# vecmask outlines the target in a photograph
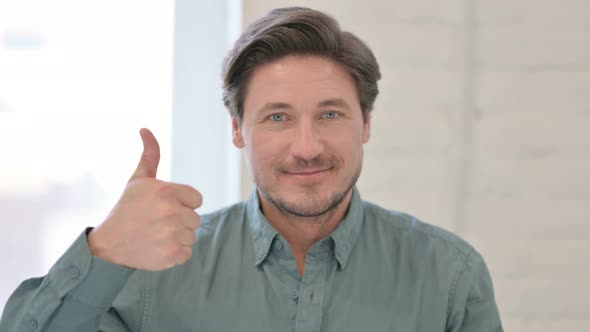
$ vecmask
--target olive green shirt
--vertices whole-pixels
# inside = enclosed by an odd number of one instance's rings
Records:
[[[471,332],[502,331],[490,275],[480,254],[457,236],[403,213],[388,210],[361,200],[355,187],[347,215],[333,233],[313,246],[306,257],[305,274],[300,275],[288,243],[269,223],[261,212],[257,193],[253,194],[250,200],[204,216],[192,257],[186,264],[158,272],[133,270],[109,263],[91,255],[87,242],[87,230],[76,240],[45,277],[27,280],[18,287],[7,303],[0,322],[0,331],[108,331],[112,332],[127,331],[158,332],[163,331],[255,331],[333,332],[384,331],[431,332],[454,331]]]

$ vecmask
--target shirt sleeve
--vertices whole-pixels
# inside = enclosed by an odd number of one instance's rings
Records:
[[[0,331],[6,332],[27,331],[98,331],[105,324],[109,325],[105,331],[113,332],[130,330],[111,306],[126,284],[134,270],[107,262],[91,255],[87,240],[87,228],[50,270],[46,276],[27,280],[22,283],[11,296],[6,304],[4,311],[0,320]]]
[[[449,299],[449,305],[447,327],[446,332],[467,332],[471,331],[486,332],[502,332],[503,330],[499,313],[495,299],[491,276],[481,255],[473,250],[465,257],[463,263],[458,268],[454,282],[451,288]]]

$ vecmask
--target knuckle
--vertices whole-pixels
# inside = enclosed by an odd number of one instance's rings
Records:
[[[195,198],[195,206],[198,207],[202,205],[203,199],[202,194],[198,191],[196,189],[192,188],[194,190]]]
[[[196,236],[194,231],[189,230],[185,228],[179,237],[179,242],[183,245],[191,245],[195,243],[196,241]]]
[[[200,218],[197,216],[191,216],[187,219],[186,223],[188,228],[192,229],[190,230],[195,230],[199,228],[200,224]]]
[[[196,243],[197,239],[195,232],[190,232],[189,239],[190,239],[190,243],[191,245],[195,243]]]
[[[175,262],[178,256],[178,253],[180,246],[169,246],[164,252],[164,257],[167,262]]]
[[[183,259],[185,259],[185,261],[189,260],[192,256],[193,255],[193,251],[192,247],[183,247],[182,250]]]
[[[178,206],[175,205],[170,202],[166,202],[160,205],[160,214],[164,217],[171,217],[176,216],[180,213],[179,212]]]
[[[161,236],[164,240],[168,242],[175,239],[176,237],[177,231],[175,227],[172,224],[168,223],[164,223],[160,232]]]
[[[173,255],[171,254],[162,255],[160,266],[161,266],[161,268],[157,270],[165,269],[168,269],[174,266],[175,264],[175,259]]]
[[[159,183],[156,189],[156,192],[159,196],[166,197],[170,196],[174,190],[172,185],[163,181]]]
[[[177,251],[176,256],[176,261],[179,265],[180,264],[187,262],[192,256],[192,248],[190,247],[182,247]]]
[[[191,186],[187,185],[183,185],[182,188],[184,189],[182,189],[186,194],[186,196],[190,198],[190,202],[186,202],[191,204],[189,205],[194,208],[199,207],[202,203],[202,196],[200,192]]]

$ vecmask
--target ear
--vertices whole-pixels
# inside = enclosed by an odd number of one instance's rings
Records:
[[[243,148],[244,146],[244,141],[240,124],[236,116],[232,116],[232,137],[234,146],[238,148]]]
[[[371,132],[371,124],[372,114],[369,112],[367,112],[365,116],[365,118],[363,128],[362,141],[363,143],[367,143],[369,141]]]

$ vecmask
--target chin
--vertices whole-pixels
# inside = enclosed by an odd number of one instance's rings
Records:
[[[297,186],[296,188],[288,189],[284,186],[280,191],[267,190],[260,188],[264,196],[278,209],[287,214],[299,217],[311,218],[321,216],[333,210],[340,205],[350,190],[345,188],[341,191],[337,190],[330,190],[324,189],[320,186],[315,185],[313,186]]]

